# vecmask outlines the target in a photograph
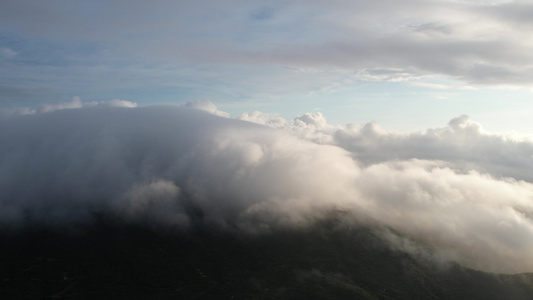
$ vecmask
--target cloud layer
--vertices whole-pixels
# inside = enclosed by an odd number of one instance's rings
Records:
[[[533,144],[484,132],[479,125],[465,117],[454,118],[446,127],[410,134],[386,132],[373,123],[362,126],[335,127],[328,125],[322,114],[307,114],[290,121],[257,112],[245,114],[241,117],[276,125],[278,129],[215,115],[222,113],[210,102],[192,104],[210,112],[186,107],[164,106],[129,108],[98,106],[0,118],[0,224],[14,226],[36,221],[63,226],[90,221],[94,213],[113,214],[127,221],[166,224],[187,228],[198,222],[236,231],[260,232],[281,226],[305,226],[310,220],[338,210],[348,212],[347,222],[365,222],[393,229],[406,237],[432,245],[440,256],[483,270],[503,272],[533,271],[533,185],[527,171],[531,165]]]

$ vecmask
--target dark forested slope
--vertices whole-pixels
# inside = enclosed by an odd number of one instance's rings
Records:
[[[403,252],[393,250],[369,228],[338,226],[330,219],[302,229],[281,229],[261,235],[247,235],[223,232],[211,228],[199,227],[187,231],[154,229],[147,226],[102,222],[68,231],[35,227],[3,233],[0,238],[0,298],[5,299],[271,299],[533,299],[533,278],[532,274],[510,275],[495,275],[472,270],[452,264],[434,264],[427,260],[422,261]]]

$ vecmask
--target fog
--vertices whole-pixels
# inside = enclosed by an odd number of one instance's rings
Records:
[[[198,222],[225,230],[250,234],[261,234],[279,227],[301,227],[334,211],[343,211],[345,224],[358,223],[392,229],[400,238],[423,242],[433,248],[437,256],[483,270],[508,273],[533,271],[532,177],[528,172],[532,164],[533,145],[530,141],[484,131],[481,126],[465,116],[454,118],[445,127],[410,133],[387,131],[374,124],[339,126],[329,125],[322,113],[305,114],[290,121],[258,112],[246,113],[233,120],[209,102],[198,102],[183,106],[160,106],[138,107],[126,101],[116,100],[114,105],[76,105],[38,111],[20,110],[0,117],[0,224],[10,227],[22,227],[35,221],[60,228],[93,221],[96,214],[107,214],[128,222],[146,222],[163,226],[176,226],[185,230]]]

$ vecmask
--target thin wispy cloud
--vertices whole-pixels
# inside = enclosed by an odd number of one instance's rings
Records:
[[[222,83],[234,85],[250,76],[258,78],[267,67],[340,68],[352,71],[358,80],[403,80],[402,78],[436,75],[457,80],[465,84],[531,86],[533,59],[530,40],[531,23],[526,16],[531,7],[531,3],[520,1],[495,2],[485,1],[338,1],[331,2],[309,1],[288,3],[272,1],[267,8],[262,3],[235,1],[222,5],[215,1],[202,1],[198,3],[157,1],[152,3],[137,2],[125,8],[120,2],[111,1],[80,4],[76,2],[64,1],[53,4],[23,3],[14,0],[4,3],[1,16],[3,38],[0,45],[4,57],[16,56],[18,61],[3,66],[8,73],[19,72],[28,77],[31,67],[40,72],[39,80],[58,69],[48,69],[53,66],[70,73],[86,67],[90,77],[110,72],[109,68],[149,67],[154,72],[145,74],[150,79],[169,68],[178,69],[187,65],[195,65],[195,71],[205,76],[202,66],[216,67],[220,74],[229,74],[225,67],[247,65],[251,67],[243,78],[224,78]],[[373,70],[395,70],[387,76],[372,75]],[[27,42],[36,39],[38,48],[29,50]],[[176,73],[173,85],[178,85],[184,77]],[[106,82],[98,79],[92,87],[102,88]],[[113,79],[127,79],[129,75],[119,72]],[[133,88],[143,80],[134,79],[128,87]],[[68,77],[59,77],[58,81],[68,82]]]

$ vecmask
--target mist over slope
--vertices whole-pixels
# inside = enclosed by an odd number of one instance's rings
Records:
[[[200,223],[231,232],[262,234],[281,228],[305,227],[309,222],[335,211],[345,212],[344,223],[359,222],[387,227],[400,234],[390,238],[390,242],[406,251],[418,251],[409,246],[410,239],[432,246],[438,258],[458,262],[481,270],[499,272],[533,272],[533,184],[527,171],[532,164],[533,143],[483,131],[479,125],[465,117],[454,118],[446,127],[408,134],[388,132],[375,125],[337,127],[328,125],[321,114],[307,114],[290,121],[259,113],[242,115],[239,120],[230,119],[212,106],[202,106],[208,112],[188,107],[162,106],[126,108],[95,105],[78,109],[61,109],[44,113],[0,118],[0,224],[7,228],[17,228],[33,222],[48,224],[53,227],[68,227],[91,222],[96,214],[112,215],[127,222],[179,227],[186,230]]]

